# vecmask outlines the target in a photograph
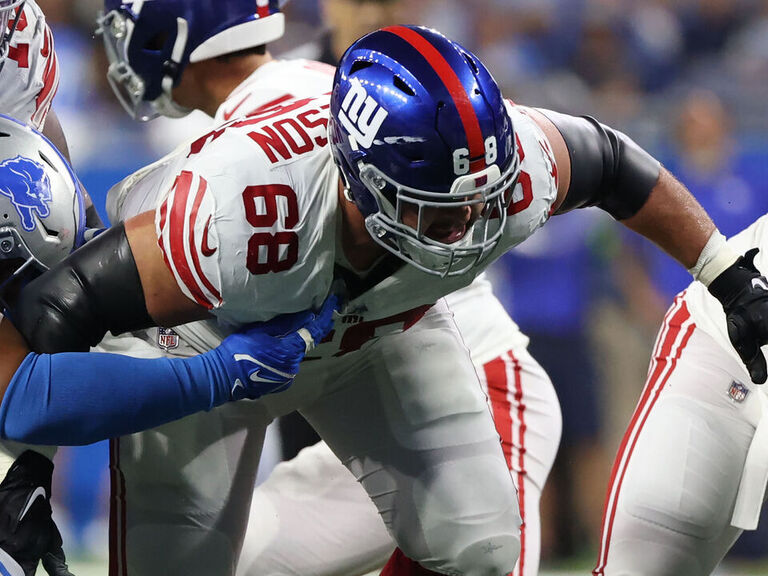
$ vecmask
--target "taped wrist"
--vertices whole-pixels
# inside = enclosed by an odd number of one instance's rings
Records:
[[[571,177],[567,195],[558,213],[589,206],[599,206],[618,220],[629,218],[638,212],[646,202],[659,177],[661,164],[623,133],[602,124],[589,116],[575,117],[547,110],[540,110],[556,127],[564,139],[571,161]]]
[[[713,280],[719,276],[724,271],[738,260],[739,256],[727,243],[725,237],[716,229],[710,237],[707,243],[703,249],[696,263],[689,271],[695,279],[709,287]]]
[[[48,353],[67,351],[85,351],[99,343],[107,331],[117,334],[153,326],[154,322],[147,312],[142,287],[134,259],[122,223],[101,234],[24,288],[16,306],[11,311],[11,319],[34,351]]]

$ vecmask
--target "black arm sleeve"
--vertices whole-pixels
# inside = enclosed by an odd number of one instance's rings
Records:
[[[52,353],[66,351],[85,351],[99,343],[108,330],[115,334],[153,326],[154,322],[147,311],[138,271],[122,224],[110,229],[89,242],[55,267],[30,283],[22,290],[18,303],[10,312],[11,319],[35,352]]]
[[[602,124],[588,116],[576,117],[541,109],[542,113],[554,124],[564,138],[571,161],[571,179],[567,195],[557,213],[594,205],[605,210],[618,220],[629,218],[641,209],[659,178],[661,164],[623,133]]]

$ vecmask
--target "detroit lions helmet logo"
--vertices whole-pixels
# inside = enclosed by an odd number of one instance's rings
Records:
[[[0,194],[8,197],[16,209],[21,219],[21,224],[24,230],[30,232],[36,228],[35,213],[41,218],[49,217],[50,211],[48,204],[52,201],[51,186],[49,178],[42,165],[28,158],[18,155],[11,159],[0,162]]]

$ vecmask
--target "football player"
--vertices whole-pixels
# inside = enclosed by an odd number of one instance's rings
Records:
[[[52,35],[42,12],[33,0],[0,0],[0,112],[18,119],[39,129],[68,157],[67,143],[55,113],[51,109],[51,104],[59,85],[59,68]],[[0,447],[0,481],[14,464],[15,457],[29,448],[25,446],[2,443]],[[88,195],[83,191],[86,203],[88,224],[92,227],[99,227],[101,223]],[[0,537],[12,521],[11,517],[3,519],[6,509],[0,507]],[[23,462],[16,462],[14,468],[17,474],[22,473],[25,466]],[[38,456],[42,450],[49,458],[53,456],[53,450],[35,448]]]
[[[234,335],[211,354],[185,360],[147,360],[98,353],[45,355],[30,354],[24,341],[10,322],[0,322],[2,361],[0,375],[0,438],[43,444],[83,444],[162,423],[233,400],[256,397],[288,388],[305,353],[330,330],[334,299],[330,298],[320,313],[294,315],[251,328],[242,335]],[[6,310],[29,281],[57,263],[83,242],[85,231],[84,202],[80,185],[67,163],[49,141],[25,125],[0,114],[0,213],[4,214],[0,232],[0,300]],[[59,534],[50,516],[51,462],[40,454],[27,450],[15,462],[0,485],[0,505],[3,510],[0,537],[0,563],[3,573],[33,575],[40,559],[50,574],[68,574]],[[96,397],[100,398],[100,412],[91,415],[87,406]],[[111,369],[109,393],[104,395],[105,367]],[[126,429],[113,428],[117,418]]]
[[[506,459],[522,498],[521,559],[514,574],[537,574],[540,547],[538,506],[542,489],[556,453],[561,429],[560,411],[552,385],[545,372],[526,350],[527,340],[493,295],[489,281],[483,276],[447,300],[477,369],[501,438]],[[365,510],[366,495],[327,447],[317,446],[283,469],[278,481],[270,482],[255,498],[269,497],[278,509],[292,499],[288,492],[282,503],[281,487],[292,486],[295,490],[300,479],[312,480],[312,485],[303,487],[301,513],[324,519],[324,527],[307,523],[304,532],[291,532],[290,543],[281,533],[259,523],[271,521],[272,516],[254,513],[253,544],[245,547],[261,552],[258,559],[249,560],[255,573],[272,573],[270,559],[282,557],[281,546],[290,547],[303,539],[312,549],[312,555],[290,555],[293,571],[318,570],[324,565],[333,572],[342,565],[383,565],[393,546],[372,505],[368,517],[358,519],[338,501],[349,502],[353,508]],[[226,62],[217,62],[216,72],[196,73],[193,77],[204,93],[218,95],[205,108],[217,124],[276,105],[296,97],[316,96],[331,90],[333,68],[316,62],[299,59],[273,59],[262,43],[268,41],[255,34],[247,39],[252,45],[249,53],[228,56]],[[371,1],[355,5],[368,16],[357,24],[363,27],[351,40],[391,18],[397,2]],[[193,16],[205,10],[200,2],[160,3],[154,7],[167,13],[165,20],[181,13],[179,8],[187,3]],[[347,10],[347,3],[333,1],[323,6],[335,20]],[[113,216],[124,196],[116,189],[107,199]],[[126,101],[128,110],[134,117],[147,118],[155,112],[141,112]],[[338,467],[337,474],[313,474],[319,465],[326,471]],[[316,509],[312,509],[306,500],[308,494],[317,494]],[[331,547],[329,543],[345,540],[349,545],[340,549]],[[340,539],[334,530],[344,530],[348,537]],[[268,547],[264,545],[267,533],[274,534]],[[314,537],[319,530],[326,534],[328,539]],[[251,5],[234,3],[246,10],[253,10]],[[359,492],[358,498],[347,499],[350,492]],[[366,525],[374,525],[378,530],[358,529]],[[114,79],[119,66],[113,66],[110,76]],[[217,12],[215,18],[222,19],[224,12]],[[268,18],[277,19],[275,10]],[[291,481],[284,481],[290,472]]]
[[[324,442],[302,451],[289,462],[283,463],[256,489],[238,572],[253,576],[278,573],[304,575],[361,574],[384,565],[395,547],[375,508],[362,489]],[[482,274],[469,286],[445,297],[476,368],[501,440],[504,454],[518,491],[522,524],[520,530],[521,553],[513,576],[533,576],[539,573],[540,533],[539,500],[557,451],[563,421],[552,383],[538,362],[527,352],[528,341],[494,295],[489,280]],[[320,4],[328,31],[314,51],[326,62],[336,64],[348,45],[362,35],[396,21],[406,7],[401,0],[325,0]],[[246,102],[258,108],[276,96],[290,73],[298,77],[309,75],[300,68],[264,76],[238,87],[225,105],[234,108],[242,94],[251,92],[253,100]],[[294,428],[297,418],[280,420],[281,437],[293,448],[301,438],[302,427]],[[326,82],[311,83],[307,77],[292,93],[301,96],[330,91],[331,75]],[[275,70],[289,63],[278,60],[269,65]],[[251,111],[245,105],[237,110],[244,115]]]
[[[477,368],[502,440],[505,457],[522,498],[521,559],[514,574],[537,574],[540,542],[538,509],[541,492],[557,451],[561,428],[560,410],[551,382],[543,370],[527,351],[527,340],[493,295],[489,281],[484,276],[449,298],[448,302]],[[272,12],[262,20],[262,28],[248,38],[248,50],[215,63],[215,74],[209,69],[197,70],[195,66],[212,66],[208,63],[195,64],[187,72],[203,93],[216,95],[210,102],[195,104],[214,116],[217,124],[276,105],[296,97],[316,96],[331,90],[333,68],[314,61],[273,59],[263,44],[282,34],[282,24],[277,29],[278,11],[272,7]],[[316,510],[311,510],[302,496],[304,513],[325,519],[327,542],[313,536],[321,526],[307,524],[305,533],[292,533],[290,541],[294,544],[303,537],[313,546],[313,555],[292,555],[294,571],[308,570],[301,560],[313,563],[313,569],[319,569],[318,554],[328,560],[322,564],[333,569],[355,563],[383,565],[393,546],[373,508],[372,515],[352,523],[349,511],[337,505],[326,507],[319,497]],[[295,486],[300,479],[312,479],[312,486],[304,486],[306,494],[327,494],[334,504],[344,491],[359,492],[359,499],[368,499],[334,455],[325,446],[319,446],[282,471],[281,478],[291,470],[291,482],[271,482],[262,493],[274,499],[272,506],[280,507],[280,494],[271,492],[287,485]],[[280,545],[291,546],[278,532],[270,541],[271,545],[265,548],[266,530],[274,531],[259,524],[273,518],[254,512],[254,542],[250,549],[265,552],[258,561],[253,559],[253,571],[267,573],[273,570],[267,557],[281,557]],[[201,2],[159,2],[153,8],[163,12],[162,21],[169,21],[183,12],[187,18],[207,17],[220,24],[227,12],[219,10],[209,15]],[[355,4],[367,15],[358,25],[359,34],[345,36],[349,41],[391,18],[398,2],[373,2]],[[128,111],[135,118],[148,119],[158,113],[178,115],[166,105],[157,110],[149,110],[146,102],[138,106],[121,97]],[[337,540],[331,526],[356,537],[343,551],[326,545]],[[350,7],[334,0],[323,7],[335,21]],[[113,217],[124,196],[117,189],[109,195],[108,204]],[[337,466],[344,474],[312,475],[322,458],[329,459],[321,465],[327,470]],[[116,82],[123,67],[118,63],[112,66],[110,76]],[[245,11],[252,11],[252,5],[236,1],[231,5]],[[380,530],[356,530],[364,524],[372,524]],[[146,21],[137,22],[137,26],[156,25]],[[341,478],[348,478],[349,485],[341,484]]]
[[[767,486],[768,408],[765,388],[756,386],[731,344],[729,334],[745,329],[742,320],[724,314],[717,297],[723,298],[716,280],[708,291],[699,283],[693,283],[678,295],[666,315],[655,344],[646,383],[617,454],[606,499],[598,560],[593,575],[600,576],[631,574],[704,576],[712,573],[743,530],[756,530]],[[745,253],[745,273],[768,267],[768,216],[764,216],[727,242],[735,252]],[[752,279],[755,294],[768,293],[768,287],[762,279]],[[759,322],[767,322],[765,311],[760,311]],[[756,344],[749,354],[761,355]]]
[[[60,71],[52,33],[41,10],[33,0],[0,0],[0,112],[30,125],[41,131],[69,161],[68,145],[57,116],[52,108],[52,103],[59,86]],[[93,229],[102,225],[87,192],[83,190],[86,206],[87,225]]]
[[[467,284],[495,258],[530,235],[554,213],[595,203],[664,247],[708,285],[714,278],[728,287],[727,310],[750,322],[744,311],[767,305],[741,276],[745,261],[729,250],[706,215],[678,182],[625,136],[594,121],[505,103],[489,73],[472,54],[432,30],[395,26],[362,38],[350,48],[337,71],[332,98],[294,100],[225,124],[124,183],[119,215],[127,220],[93,241],[91,256],[129,248],[136,266],[104,266],[72,256],[63,266],[28,285],[15,312],[28,340],[42,349],[84,348],[127,319],[145,325],[205,319],[196,329],[177,328],[190,345],[202,350],[221,339],[222,324],[262,319],[322,299],[335,276],[346,281],[349,299],[335,333],[320,347],[292,388],[235,412],[224,407],[142,435],[131,450],[119,449],[119,508],[113,518],[124,539],[115,560],[117,573],[231,573],[236,562],[265,422],[298,407],[364,486],[405,554],[440,574],[505,574],[513,571],[520,548],[516,496],[471,362],[441,296]],[[197,73],[213,73],[215,58],[243,42],[258,19],[251,16],[224,30],[211,31],[185,13],[159,31],[153,2],[122,4],[106,15],[105,30],[114,32],[114,54],[120,58],[120,81],[135,103],[197,105],[208,96],[185,80],[186,65],[207,62]],[[146,297],[118,310],[88,306],[96,289],[117,277],[126,285],[138,270],[133,289]],[[765,337],[765,326],[749,326],[758,329],[733,336],[740,350]],[[763,357],[748,359],[755,380],[765,380]],[[77,268],[89,281],[76,285],[66,279],[68,268]],[[147,59],[139,69],[130,64],[143,50]],[[571,165],[569,147],[579,152],[580,161]],[[55,285],[68,296],[56,300]],[[136,32],[146,20],[148,34]]]
[[[3,113],[28,123],[44,132],[64,153],[67,145],[60,138],[61,130],[55,115],[51,111],[51,104],[57,90],[59,81],[59,68],[51,31],[46,23],[43,13],[33,0],[1,0],[0,5],[0,76],[3,82],[0,91],[0,109]]]

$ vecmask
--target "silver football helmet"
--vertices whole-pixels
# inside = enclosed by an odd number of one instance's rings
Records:
[[[84,242],[85,228],[84,198],[80,183],[67,162],[54,146],[43,136],[32,128],[0,113],[0,297],[4,306],[13,293],[29,281],[63,259]]]
[[[9,50],[11,37],[15,31],[18,20],[15,15],[21,11],[26,0],[0,0],[0,70]]]

